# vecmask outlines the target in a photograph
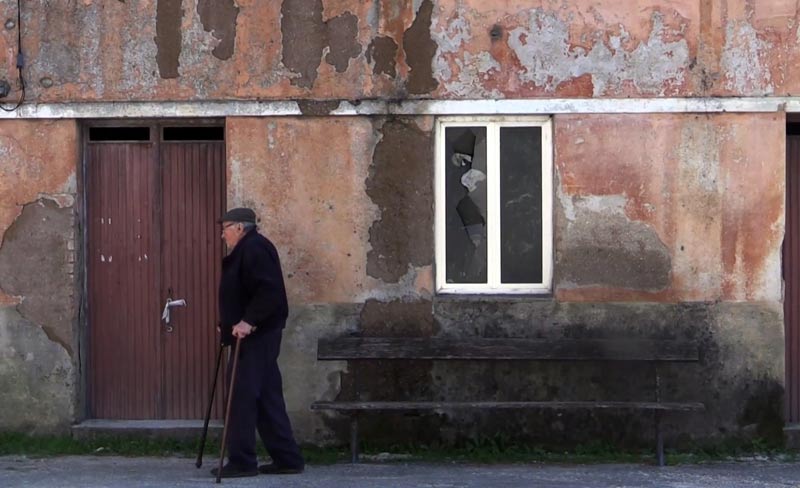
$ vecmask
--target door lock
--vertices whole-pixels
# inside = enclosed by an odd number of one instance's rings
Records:
[[[186,306],[186,301],[183,299],[179,299],[173,300],[170,296],[167,300],[164,308],[162,314],[161,318],[165,323],[167,332],[173,332],[173,327],[170,323],[170,308],[175,307],[181,306],[182,307]]]

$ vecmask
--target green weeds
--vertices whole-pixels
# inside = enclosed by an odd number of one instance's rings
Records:
[[[600,442],[596,442],[563,449],[550,446],[526,445],[513,442],[502,436],[464,441],[455,445],[434,445],[380,446],[367,443],[362,445],[362,454],[366,462],[409,462],[463,462],[493,464],[504,463],[557,463],[580,464],[605,463],[654,463],[653,449],[623,449]],[[0,433],[0,455],[23,455],[33,457],[76,455],[151,457],[173,456],[195,458],[198,450],[197,440],[188,440],[134,437],[101,437],[77,440],[67,436],[31,436],[19,433]],[[668,464],[680,464],[755,458],[795,461],[800,458],[797,452],[779,449],[757,440],[748,442],[729,440],[711,445],[691,446],[681,450],[666,450]],[[329,464],[348,461],[350,457],[348,446],[332,448],[306,447],[303,452],[308,464]],[[205,446],[205,456],[217,457],[219,446],[217,439],[210,439]],[[262,449],[259,455],[266,457]]]

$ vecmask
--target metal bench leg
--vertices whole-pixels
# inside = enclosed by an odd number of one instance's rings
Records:
[[[656,439],[656,450],[657,462],[659,466],[664,466],[665,464],[664,448],[663,443],[663,438],[661,426],[661,412],[656,410],[655,415]]]
[[[351,415],[351,425],[350,432],[351,436],[350,440],[351,456],[351,463],[358,463],[359,452],[358,441],[358,418],[356,414]]]

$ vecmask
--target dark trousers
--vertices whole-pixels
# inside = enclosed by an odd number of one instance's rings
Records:
[[[292,468],[303,468],[304,461],[293,436],[290,421],[287,414],[282,389],[282,380],[277,361],[280,351],[282,329],[268,330],[242,340],[237,368],[237,374],[232,401],[228,430],[228,441],[229,463],[245,468],[252,468],[257,466],[255,431],[257,431],[268,453],[276,465]]]

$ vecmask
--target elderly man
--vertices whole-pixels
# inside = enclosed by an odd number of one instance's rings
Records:
[[[236,208],[227,212],[219,221],[222,225],[222,236],[228,248],[228,254],[223,260],[219,296],[222,341],[228,344],[241,337],[240,350],[228,429],[228,463],[222,469],[222,477],[256,476],[259,472],[266,474],[291,474],[303,472],[304,460],[294,439],[283,396],[281,376],[277,362],[283,329],[288,315],[288,305],[279,257],[275,247],[269,240],[256,231],[256,215],[250,208]],[[272,464],[258,466],[255,447],[255,429],[272,459]],[[216,468],[211,472],[216,476]]]

